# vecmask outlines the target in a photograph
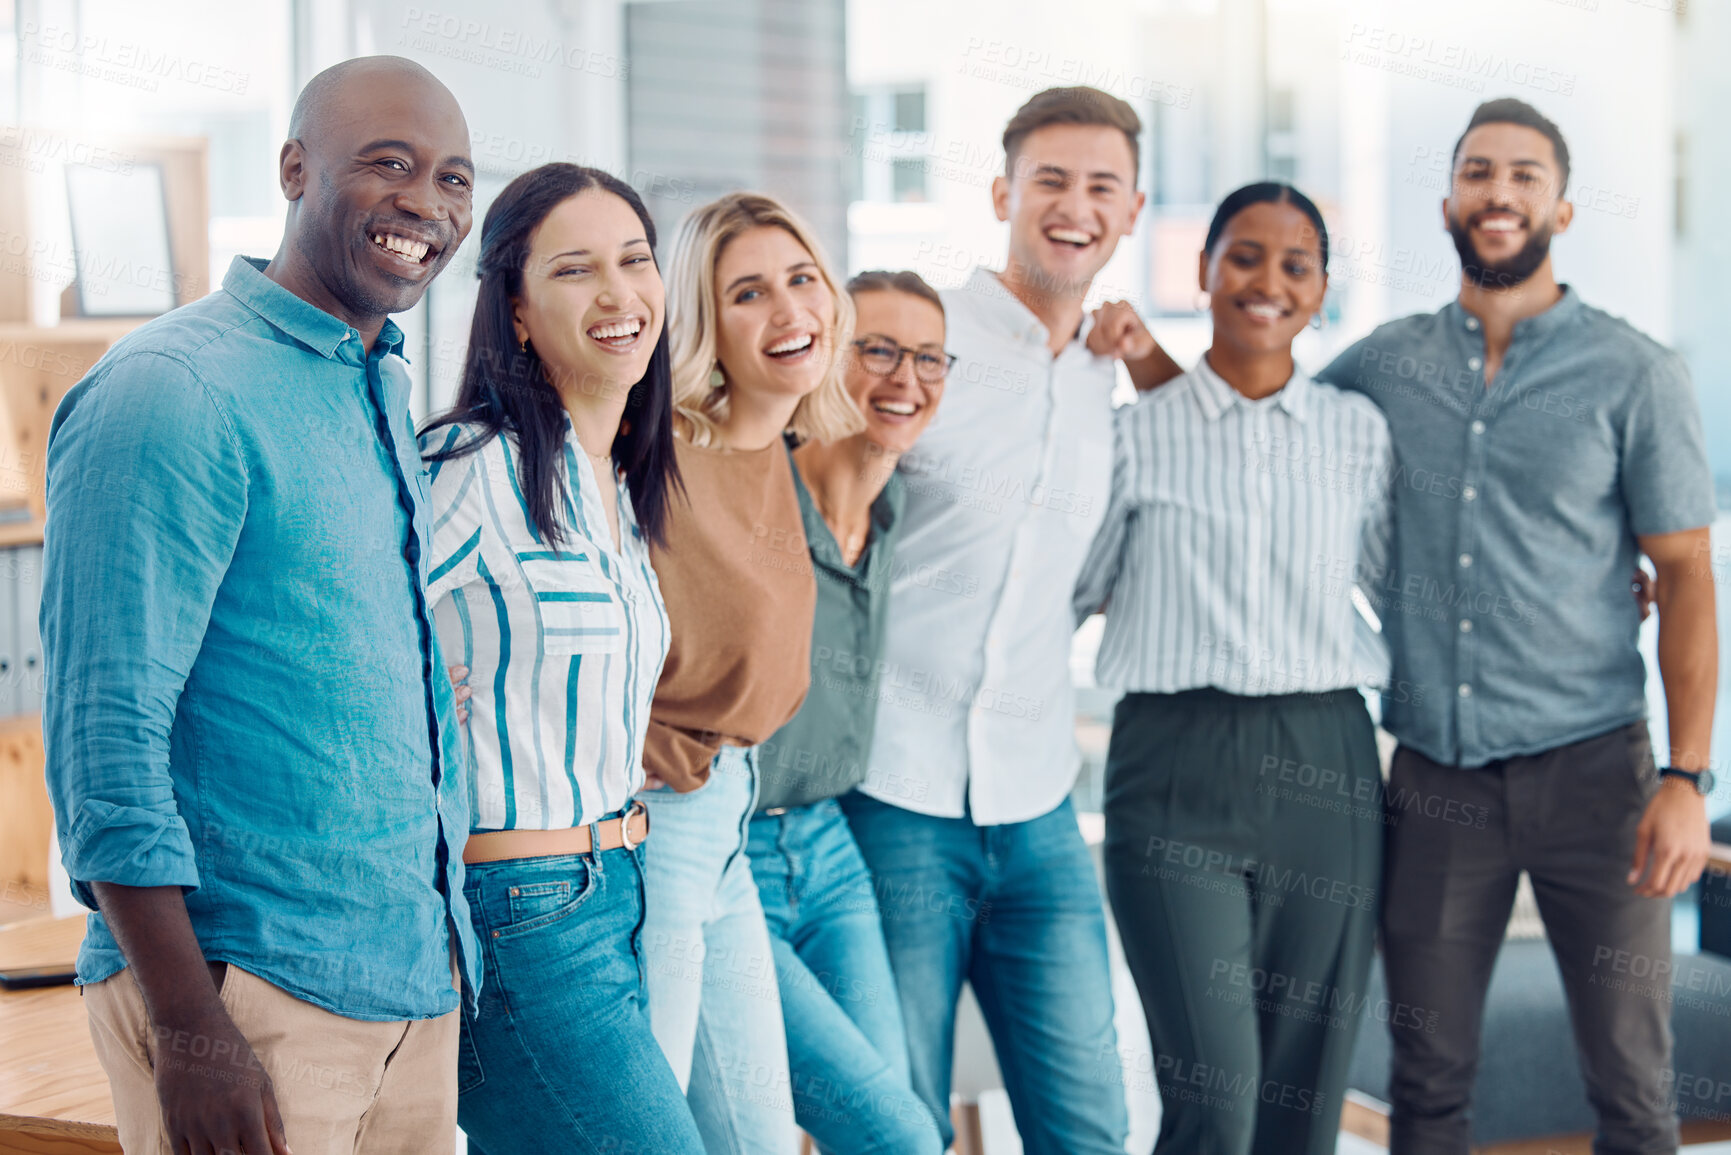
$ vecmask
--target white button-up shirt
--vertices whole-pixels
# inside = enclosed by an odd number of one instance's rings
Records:
[[[1240,695],[1311,693],[1386,682],[1388,655],[1354,606],[1354,583],[1368,584],[1386,561],[1391,526],[1391,444],[1387,421],[1368,398],[1311,381],[1300,371],[1272,396],[1252,401],[1236,391],[1203,360],[1195,369],[1117,411],[1114,479],[1104,525],[1090,552],[1076,593],[1078,618],[1107,602],[1107,621],[1097,660],[1098,684],[1125,692],[1171,693],[1208,686]]]
[[[944,293],[948,349],[957,354],[937,416],[900,466],[908,485],[903,529],[894,564],[870,774],[861,791],[881,801],[938,817],[970,816],[980,825],[1026,821],[1049,812],[1067,797],[1079,768],[1069,657],[1074,624],[1070,598],[1088,546],[1104,516],[1111,476],[1114,360],[1090,354],[1083,344],[1086,326],[1054,359],[1044,325],[983,268],[962,288]]]

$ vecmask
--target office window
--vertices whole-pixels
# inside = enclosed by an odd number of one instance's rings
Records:
[[[850,152],[857,162],[856,190],[858,200],[883,203],[917,203],[929,200],[927,155],[930,150],[926,126],[926,93],[924,87],[900,87],[857,90],[853,97],[854,115],[851,128]]]
[[[1299,137],[1297,131],[1297,99],[1294,89],[1287,87],[1273,87],[1267,94],[1265,141],[1265,168],[1268,179],[1292,183],[1298,180]]]
[[[921,90],[895,93],[893,97],[894,119],[894,129],[898,132],[925,132],[925,92]]]

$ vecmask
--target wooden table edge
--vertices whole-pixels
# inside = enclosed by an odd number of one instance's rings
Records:
[[[102,1140],[118,1143],[117,1125],[90,1123],[47,1117],[19,1115],[0,1113],[0,1134],[24,1134]]]

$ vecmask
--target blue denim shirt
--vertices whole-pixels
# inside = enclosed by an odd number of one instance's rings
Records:
[[[451,972],[452,927],[470,988],[478,988],[478,955],[462,886],[468,803],[450,690],[423,592],[430,531],[427,484],[410,421],[400,331],[388,322],[370,354],[352,329],[263,276],[263,263],[237,257],[220,291],[147,324],[115,345],[61,403],[49,436],[42,632],[46,670],[43,717],[47,770],[64,862],[80,901],[95,908],[89,882],[183,887],[193,928],[207,959],[234,963],[304,1000],[353,1019],[389,1021],[436,1016],[458,1008]],[[100,981],[126,965],[100,913],[91,915],[78,966],[81,983]]]
[[[1468,766],[1552,749],[1645,718],[1645,666],[1637,648],[1639,612],[1629,586],[1639,552],[1635,537],[1710,526],[1717,510],[1699,414],[1683,360],[1623,321],[1585,304],[1567,287],[1555,307],[1516,324],[1508,351],[1490,389],[1483,383],[1483,327],[1458,302],[1384,325],[1341,355],[1319,378],[1369,395],[1388,417],[1395,451],[1395,543],[1390,567],[1361,581],[1382,618],[1392,653],[1392,679],[1383,699],[1384,723],[1401,741],[1438,762]]]

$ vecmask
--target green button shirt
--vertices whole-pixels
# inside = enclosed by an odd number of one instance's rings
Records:
[[[904,498],[902,476],[895,473],[873,504],[870,537],[856,565],[849,568],[796,468],[794,478],[816,580],[817,596],[813,627],[810,688],[798,714],[759,748],[759,812],[808,805],[846,793],[866,777],[875,722],[888,597]]]

